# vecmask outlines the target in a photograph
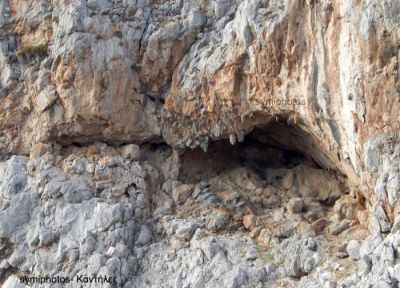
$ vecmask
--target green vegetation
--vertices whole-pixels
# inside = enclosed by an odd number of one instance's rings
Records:
[[[41,44],[37,45],[22,45],[18,52],[17,51],[17,56],[30,56],[28,57],[37,56],[43,56],[47,54],[48,46],[47,44]]]
[[[256,245],[256,249],[258,252],[258,258],[261,259],[264,264],[270,263],[274,261],[274,253],[268,248],[272,248],[270,247],[266,247],[258,244]]]

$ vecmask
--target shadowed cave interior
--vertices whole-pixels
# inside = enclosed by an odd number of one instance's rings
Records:
[[[287,206],[288,201],[301,203],[301,212],[299,217],[310,224],[329,215],[335,203],[342,195],[349,194],[349,190],[346,184],[346,177],[336,170],[333,165],[325,155],[316,148],[311,137],[296,126],[289,125],[285,122],[276,121],[257,127],[244,136],[243,141],[233,145],[226,139],[215,141],[210,144],[206,153],[200,148],[185,150],[181,155],[179,181],[191,185],[202,186],[197,191],[203,191],[206,186],[214,195],[201,197],[201,192],[194,192],[194,198],[205,200],[196,202],[206,205],[214,205],[218,207],[228,207],[232,213],[241,212],[245,214],[249,212],[256,215],[264,215],[276,213],[276,209],[281,209],[284,214],[293,214],[293,206]],[[230,205],[235,201],[242,203],[238,206]],[[232,197],[239,197],[232,202]]]
[[[211,142],[206,152],[199,148],[185,150],[181,155],[181,167],[178,181],[193,183],[207,179],[224,171],[240,167],[245,167],[256,173],[260,178],[270,184],[271,177],[277,176],[276,171],[283,171],[302,165],[321,170],[336,176],[340,175],[341,180],[345,180],[345,176],[340,174],[335,168],[333,163],[320,151],[315,146],[309,136],[299,128],[281,121],[272,121],[265,125],[254,128],[252,131],[245,135],[243,141],[232,145],[228,139],[224,139]]]

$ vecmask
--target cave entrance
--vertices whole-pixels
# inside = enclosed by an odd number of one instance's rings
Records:
[[[332,162],[322,153],[318,149],[314,144],[313,139],[299,128],[288,124],[282,121],[271,121],[268,124],[256,127],[252,131],[245,135],[243,141],[236,144],[232,145],[228,139],[218,140],[210,143],[206,152],[200,148],[190,149],[186,150],[181,156],[181,160],[180,181],[192,183],[207,179],[223,171],[241,166],[245,166],[253,170],[263,178],[265,178],[267,169],[289,169],[302,164],[320,169],[335,170]]]
[[[218,196],[224,197],[227,191],[236,191],[255,214],[262,213],[266,209],[283,207],[293,198],[299,198],[309,206],[308,210],[316,210],[317,218],[311,215],[312,221],[323,215],[324,206],[332,208],[338,198],[349,192],[343,176],[335,170],[333,165],[328,158],[317,147],[313,138],[296,126],[289,125],[284,121],[274,121],[264,125],[256,127],[245,135],[242,142],[232,145],[228,139],[211,142],[206,152],[199,148],[184,151],[181,155],[179,181],[193,185],[208,183]],[[319,204],[319,208],[311,207]]]

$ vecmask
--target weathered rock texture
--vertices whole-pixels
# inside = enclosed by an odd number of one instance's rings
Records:
[[[366,196],[371,197],[374,169],[379,169],[377,147],[395,146],[399,140],[399,93],[398,68],[399,46],[399,5],[397,1],[348,1],[344,3],[337,1],[190,1],[186,2],[116,1],[3,1],[1,5],[1,76],[2,154],[28,153],[32,143],[60,141],[65,143],[103,141],[112,143],[157,141],[163,138],[171,145],[181,147],[206,145],[210,140],[248,132],[253,127],[277,118],[296,127],[304,143],[302,149],[345,173],[354,184],[359,184]],[[33,50],[27,52],[23,48],[40,44],[48,46],[42,53]],[[295,105],[270,104],[269,100],[297,100]]]
[[[100,0],[0,0],[0,157],[5,160],[0,167],[0,280],[13,287],[14,276],[23,273],[102,273],[118,276],[119,283],[127,287],[162,286],[185,287],[189,285],[238,287],[293,277],[303,277],[300,282],[287,281],[307,287],[343,281],[343,285],[396,285],[400,279],[397,256],[399,223],[396,217],[400,207],[400,84],[399,79],[400,37],[400,3],[396,0],[327,1],[223,0],[198,1]],[[325,257],[325,244],[317,235],[340,235],[350,228],[355,233],[343,236],[339,241],[362,240],[368,228],[371,235],[359,248],[355,242],[335,244],[339,255],[362,263],[360,273],[347,280],[339,279],[337,267],[325,274],[314,267]],[[256,272],[248,262],[257,259],[252,241],[276,246],[277,256],[291,251],[295,258],[278,260],[276,267],[267,266]],[[282,231],[272,232],[262,225],[276,226],[260,216],[277,212],[289,215]],[[250,246],[243,260],[227,254],[234,245]],[[172,241],[179,255],[163,252],[169,244],[161,241]],[[251,235],[234,234],[243,225]],[[215,267],[225,267],[210,279],[206,281]],[[237,176],[248,175],[234,185],[229,182]],[[153,274],[174,276],[163,282]],[[177,271],[186,257],[190,267]],[[210,152],[206,155],[198,149],[183,152],[197,147]],[[326,213],[338,219],[332,224]],[[304,231],[311,239],[300,238]],[[248,184],[258,176],[257,184]],[[219,195],[211,193],[217,186]],[[203,254],[196,253],[199,245]],[[229,241],[231,231],[235,240]]]

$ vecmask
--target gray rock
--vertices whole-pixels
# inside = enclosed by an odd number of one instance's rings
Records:
[[[57,198],[60,196],[64,196],[65,200],[71,203],[79,203],[92,197],[92,193],[87,185],[81,180],[73,178],[69,180],[64,182],[51,182],[47,184],[44,191],[44,195],[53,198]]]
[[[388,173],[387,180],[386,189],[388,197],[388,200],[391,205],[394,205],[400,198],[400,193],[399,189],[400,185],[400,171],[398,167],[396,168],[391,168]]]
[[[140,231],[139,235],[135,243],[135,244],[140,246],[148,244],[152,241],[152,232],[146,225],[142,225]]]
[[[379,144],[382,140],[382,135],[377,136],[379,137],[374,137],[370,139],[364,144],[364,148],[366,152],[364,154],[364,163],[366,163],[366,167],[369,172],[376,172],[380,165],[380,160],[379,149],[377,149]]]
[[[258,270],[257,275],[259,281],[262,282],[267,282],[268,280],[268,276],[265,269],[266,268],[262,268]]]
[[[180,223],[175,233],[176,237],[183,240],[189,241],[198,228],[202,227],[202,225],[196,221],[192,221],[188,220],[190,221],[184,221]]]
[[[24,284],[20,282],[20,280],[17,276],[13,275],[10,275],[12,276],[8,277],[2,286],[4,288],[24,288],[29,287]]]
[[[193,10],[189,13],[188,20],[188,25],[190,30],[196,30],[201,28],[206,21],[206,18],[204,14],[201,10]]]
[[[0,211],[0,238],[10,238],[15,231],[15,227],[23,227],[23,225],[28,223],[33,211],[37,204],[35,195],[30,191],[26,193],[21,193],[11,198],[8,208],[4,209]]]
[[[225,15],[225,14],[230,6],[232,5],[230,1],[228,0],[223,0],[219,1],[215,1],[214,4],[214,12],[217,19],[218,19]]]
[[[372,267],[372,261],[370,256],[366,255],[365,254],[362,258],[361,265],[361,270],[364,276],[365,275],[366,275],[371,271]]]
[[[374,256],[377,255],[379,258],[379,262],[383,262],[386,267],[391,266],[393,266],[395,262],[395,253],[393,248],[393,244],[390,242],[385,240],[383,243],[378,246],[374,252]],[[372,258],[374,259],[376,257]]]
[[[306,273],[310,273],[316,266],[316,262],[314,258],[309,258],[304,261],[302,267],[303,265],[303,271]]]
[[[317,288],[321,287],[319,281],[315,279],[314,278],[309,276],[305,276],[300,279],[299,288]]]
[[[251,261],[256,259],[258,255],[258,252],[256,248],[254,247],[249,247],[247,250],[245,258],[247,258],[245,259]]]
[[[318,251],[319,245],[316,241],[310,238],[301,236],[295,236],[291,238],[286,239],[282,242],[282,255],[291,255],[291,257],[283,257],[283,262],[286,274],[293,277],[299,277],[304,275],[308,273],[314,269],[316,261],[314,252]]]
[[[373,215],[370,228],[372,233],[385,233],[389,232],[391,228],[391,224],[389,219],[383,207],[380,203],[378,203],[373,206],[372,211],[373,211]]]
[[[398,214],[395,219],[392,227],[391,233],[393,234],[399,231],[400,231],[400,214]]]
[[[246,271],[238,267],[237,268],[235,267],[236,268],[228,272],[226,276],[226,279],[224,279],[224,286],[222,287],[233,287],[237,288],[241,287],[245,287],[248,283],[247,278],[248,280],[248,276],[246,272]]]
[[[354,199],[349,195],[343,195],[340,199],[336,201],[334,205],[334,209],[335,213],[339,216],[339,219],[355,219],[356,216]]]
[[[2,168],[1,174],[3,175],[2,182],[0,179],[0,194],[1,196],[9,199],[16,195],[17,193],[22,192],[27,182],[27,174],[25,168],[27,161],[25,157],[18,156],[14,156],[6,163],[2,163],[2,166],[0,166]]]
[[[109,204],[103,202],[99,202],[94,209],[93,218],[95,227],[101,231],[104,231],[108,229],[113,225],[117,223],[122,221],[123,217],[123,210],[120,204],[109,205]]]
[[[269,275],[277,270],[277,266],[273,263],[269,263],[265,266],[265,270],[268,275]]]
[[[8,261],[9,265],[16,268],[21,267],[26,260],[27,254],[26,256],[26,251],[22,247],[13,251],[13,252],[9,258]]]
[[[323,288],[335,288],[337,287],[337,283],[333,281],[328,281],[324,283]]]
[[[201,248],[205,255],[208,259],[209,260],[213,259],[216,254],[221,251],[222,251],[222,248],[220,244],[221,243],[215,242],[211,239],[207,239],[203,241],[202,241],[200,245]]]
[[[10,266],[10,265],[7,260],[2,260],[0,263],[0,269],[4,269],[4,270],[9,268]]]
[[[372,254],[378,245],[382,242],[383,238],[378,234],[374,235],[371,235],[361,243],[360,252],[360,256],[363,257],[364,255],[368,255],[368,256]]]
[[[360,258],[360,245],[358,241],[356,240],[351,240],[347,245],[346,250],[349,256],[354,260],[359,260]]]
[[[36,109],[38,113],[42,113],[47,109],[53,105],[58,98],[58,95],[56,91],[56,87],[53,85],[47,85],[38,95],[36,98],[35,105],[35,109]]]

